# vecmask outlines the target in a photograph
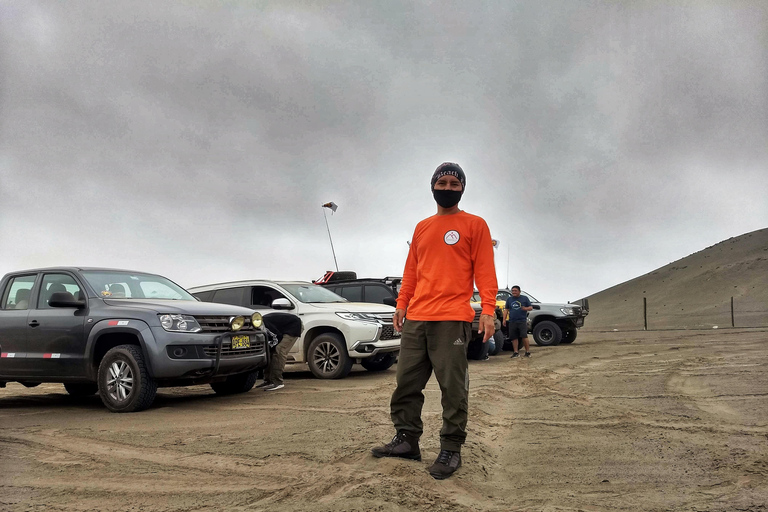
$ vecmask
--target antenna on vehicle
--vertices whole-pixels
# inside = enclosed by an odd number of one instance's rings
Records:
[[[324,208],[323,212],[326,225],[328,233],[336,270],[338,272],[339,270],[332,241],[331,235],[327,219],[326,213]],[[334,214],[338,207],[334,202],[329,202],[322,205],[321,207],[331,209]]]

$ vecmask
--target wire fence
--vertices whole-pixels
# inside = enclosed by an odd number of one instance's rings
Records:
[[[586,329],[621,329],[644,330],[689,329],[768,327],[768,300],[728,297],[705,301],[652,301],[644,297],[636,301],[626,301],[622,304],[600,304],[595,301],[585,322]]]

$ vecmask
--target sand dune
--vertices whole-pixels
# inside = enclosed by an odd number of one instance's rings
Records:
[[[731,298],[733,298],[733,320],[736,327],[768,326],[768,228],[726,240],[641,276],[589,296],[590,312],[584,330],[625,329],[644,329],[643,299],[646,299],[648,329],[664,329],[727,328],[731,327]]]

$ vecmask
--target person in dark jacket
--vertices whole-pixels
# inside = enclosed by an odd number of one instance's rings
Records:
[[[268,332],[268,342],[271,353],[269,365],[265,372],[264,382],[257,386],[267,391],[272,391],[284,388],[283,373],[286,363],[288,354],[290,350],[301,335],[303,328],[300,318],[292,314],[281,312],[267,313],[263,317],[264,326]]]

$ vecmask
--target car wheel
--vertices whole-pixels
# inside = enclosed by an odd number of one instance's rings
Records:
[[[139,347],[132,345],[120,345],[108,351],[99,365],[98,380],[99,394],[105,406],[113,412],[135,412],[148,408],[155,399],[158,384],[149,376],[143,355]]]
[[[494,350],[489,355],[497,355],[502,352],[504,341],[504,337],[503,333],[498,329],[493,336],[495,345]]]
[[[574,342],[577,336],[577,329],[574,327],[569,327],[563,331],[561,343],[566,344],[570,344]]]
[[[247,392],[252,389],[259,377],[259,370],[246,373],[229,376],[224,381],[212,383],[210,385],[214,392],[221,395],[227,395]]]
[[[89,396],[93,395],[98,392],[98,385],[95,383],[65,383],[64,386],[69,395],[77,397],[82,397]]]
[[[374,372],[384,371],[390,368],[396,362],[396,353],[388,352],[366,359],[361,360],[361,364],[366,370]]]
[[[320,335],[311,342],[308,351],[308,365],[310,370],[317,378],[328,379],[338,379],[347,376],[351,370],[353,363],[347,352],[345,343],[339,335],[332,333],[327,333]]]
[[[533,332],[534,341],[540,346],[554,346],[559,345],[562,339],[562,330],[557,324],[551,321],[541,321],[534,327]]]
[[[19,382],[19,383],[28,388],[33,388],[38,386],[42,383],[38,382]]]

